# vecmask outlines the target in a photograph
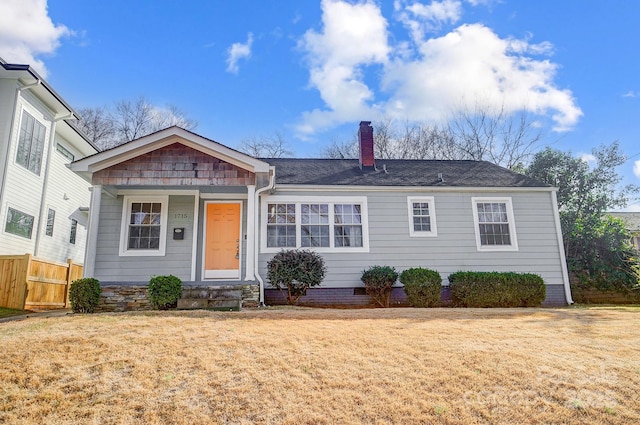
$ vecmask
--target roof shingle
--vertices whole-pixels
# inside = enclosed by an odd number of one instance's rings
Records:
[[[429,186],[452,187],[550,187],[546,184],[485,161],[453,160],[376,160],[376,170],[360,170],[357,159],[308,159],[286,158],[263,158],[262,160],[276,167],[276,184],[309,185],[370,186]],[[442,181],[438,178],[441,173]]]

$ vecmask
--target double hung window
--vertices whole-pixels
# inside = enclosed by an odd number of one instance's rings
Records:
[[[365,198],[339,200],[335,198],[306,198],[299,200],[272,197],[263,204],[263,215],[266,219],[263,235],[263,242],[262,247],[264,251],[273,252],[283,248],[309,248],[324,252],[337,251],[363,251],[368,250],[366,203]]]
[[[472,198],[475,224],[476,238],[478,250],[487,250],[491,251],[506,250],[518,250],[511,198]]]
[[[164,255],[166,242],[168,208],[168,198],[163,196],[157,197],[132,197],[127,196],[124,198],[120,247],[120,255]]]
[[[408,197],[409,225],[409,230],[411,238],[412,237],[437,236],[435,213],[434,197]]]

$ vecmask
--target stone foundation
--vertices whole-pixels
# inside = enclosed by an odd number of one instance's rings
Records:
[[[99,303],[95,312],[114,312],[137,311],[151,310],[152,309],[148,294],[148,284],[116,283],[101,284],[101,294]],[[259,303],[259,286],[256,284],[241,284],[235,286],[242,291],[242,307],[256,307]],[[183,294],[190,286],[188,282],[183,284]]]
[[[150,301],[148,297],[148,289],[147,285],[134,286],[134,285],[121,286],[115,285],[101,286],[101,294],[99,303],[95,312],[115,312],[152,310]]]

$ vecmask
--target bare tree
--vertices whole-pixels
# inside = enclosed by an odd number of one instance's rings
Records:
[[[112,108],[92,107],[78,109],[82,119],[77,124],[89,137],[93,142],[103,149],[109,148],[144,136],[159,130],[175,125],[191,130],[197,127],[197,123],[189,118],[174,105],[167,105],[163,107],[154,106],[143,97],[139,97],[135,100],[121,100],[115,103]]]
[[[242,140],[238,146],[238,150],[256,158],[281,158],[293,156],[293,152],[290,148],[286,140],[281,133],[275,132],[273,136],[268,137],[256,138],[255,137]]]
[[[503,107],[493,113],[489,108],[477,107],[472,109],[461,109],[453,115],[444,126],[432,125],[406,121],[400,124],[388,118],[373,123],[374,131],[374,149],[376,157],[382,159],[431,159],[454,160],[486,160],[511,169],[521,169],[531,158],[542,135],[525,110],[515,114],[508,114]],[[335,142],[323,151],[323,156],[329,158],[357,158],[359,150],[357,139],[347,142]]]
[[[95,145],[102,146],[105,142],[113,137],[114,133],[113,124],[109,118],[107,109],[101,107],[87,107],[78,109],[78,113],[83,118],[75,123],[89,138]]]
[[[495,111],[477,104],[473,109],[461,108],[449,120],[447,130],[450,136],[455,142],[462,159],[485,160],[498,164],[510,169],[521,167],[523,163],[527,163],[532,156],[541,136],[540,130],[536,128],[533,121],[526,110],[510,114],[505,111],[504,106]]]

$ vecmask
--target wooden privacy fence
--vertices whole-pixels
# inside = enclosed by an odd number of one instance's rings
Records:
[[[29,254],[18,256],[0,256],[0,307],[19,309],[53,309],[69,307],[68,300],[68,293],[71,282],[82,277],[83,266],[70,260],[65,263],[57,263],[35,258]]]

